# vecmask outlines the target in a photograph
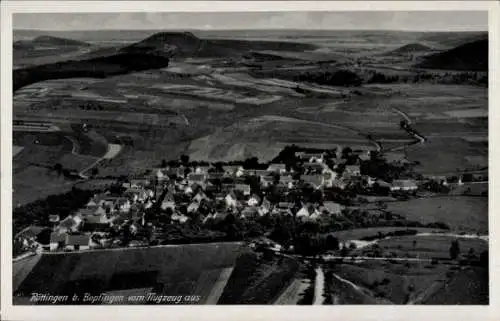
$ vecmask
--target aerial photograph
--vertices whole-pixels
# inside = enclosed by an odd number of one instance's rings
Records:
[[[12,236],[12,292],[13,305],[466,305],[489,305],[488,162],[488,11],[270,11],[260,12],[13,13]]]

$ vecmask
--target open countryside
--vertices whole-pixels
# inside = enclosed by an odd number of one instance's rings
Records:
[[[134,30],[68,31],[14,30],[13,157],[13,298],[16,305],[54,304],[30,299],[29,293],[49,293],[62,297],[76,297],[76,301],[55,304],[121,304],[105,298],[143,298],[125,304],[262,304],[295,305],[390,304],[489,304],[488,239],[488,32],[427,32],[312,30]]]

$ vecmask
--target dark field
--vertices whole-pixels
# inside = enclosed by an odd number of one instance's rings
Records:
[[[168,246],[152,248],[108,250],[70,254],[48,254],[43,256],[15,291],[15,293],[31,293],[35,291],[60,295],[77,293],[82,295],[87,292],[97,295],[106,292],[128,289],[152,288],[157,294],[174,295],[200,295],[202,304],[209,299],[214,286],[223,270],[232,267],[239,253],[240,243],[222,243],[220,244]],[[198,286],[200,280],[204,280],[202,288]],[[45,280],[52,280],[49,284]]]

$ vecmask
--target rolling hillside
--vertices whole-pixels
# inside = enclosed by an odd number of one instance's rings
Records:
[[[148,54],[129,54],[123,53],[105,57],[62,62],[37,66],[14,70],[13,75],[13,89],[15,91],[23,87],[43,80],[82,77],[104,78],[113,75],[125,74],[130,72],[167,67],[169,62],[169,58]]]
[[[259,41],[228,39],[202,39],[189,32],[159,32],[141,41],[121,49],[122,52],[133,53],[145,53],[165,56],[169,57],[173,56],[192,57],[225,57],[240,56],[250,51],[266,50],[287,51],[297,51],[312,50],[316,48],[314,45],[287,42],[269,41]]]
[[[19,40],[13,43],[14,50],[31,49],[35,49],[39,47],[49,47],[53,48],[70,47],[80,47],[84,46],[86,47],[90,46],[90,44],[80,41],[58,37],[43,35],[45,36],[39,36],[31,40]]]
[[[398,54],[398,55],[402,54],[406,54],[419,53],[426,52],[433,49],[429,47],[419,43],[411,43],[406,45],[405,45],[394,50],[389,52],[389,54]]]
[[[471,42],[440,53],[433,54],[425,58],[423,62],[420,63],[416,66],[422,68],[437,69],[459,70],[476,71],[484,71],[488,70],[488,40],[479,40],[477,41]]]
[[[175,245],[144,248],[134,248],[53,254],[44,254],[23,280],[16,280],[21,283],[14,290],[14,296],[17,303],[26,302],[24,294],[37,293],[49,293],[53,295],[71,295],[76,294],[82,297],[86,292],[96,296],[105,293],[136,295],[146,295],[153,292],[159,295],[178,296],[192,295],[201,297],[197,304],[216,302],[222,291],[239,254],[241,249],[241,243]],[[89,304],[89,302],[78,301],[84,304]],[[104,302],[94,302],[99,305]]]

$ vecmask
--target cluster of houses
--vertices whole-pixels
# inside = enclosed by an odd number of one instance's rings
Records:
[[[94,196],[85,207],[62,220],[56,215],[50,215],[53,230],[50,243],[50,250],[82,250],[106,245],[105,231],[113,227],[118,229],[126,226],[136,233],[146,226],[155,229],[146,219],[145,214],[149,208],[155,206],[168,216],[170,221],[181,224],[196,218],[197,222],[204,224],[223,219],[230,213],[242,219],[252,219],[267,215],[293,215],[304,220],[319,220],[323,217],[341,214],[343,207],[331,199],[326,198],[319,202],[304,202],[299,205],[286,196],[292,191],[304,186],[321,191],[334,187],[343,189],[355,182],[362,180],[368,186],[386,184],[389,189],[395,191],[412,191],[417,189],[416,182],[409,180],[396,180],[390,184],[362,175],[359,164],[344,166],[341,175],[335,166],[327,166],[333,162],[323,153],[303,153],[295,153],[301,162],[302,170],[299,176],[290,167],[280,163],[270,163],[266,169],[246,169],[238,165],[216,166],[181,166],[154,169],[151,177],[131,180],[123,184],[124,192],[118,196],[107,193]],[[278,199],[270,197],[268,192],[271,188],[283,196]],[[259,185],[258,192],[249,183],[249,177]],[[340,163],[340,156],[331,156]]]

